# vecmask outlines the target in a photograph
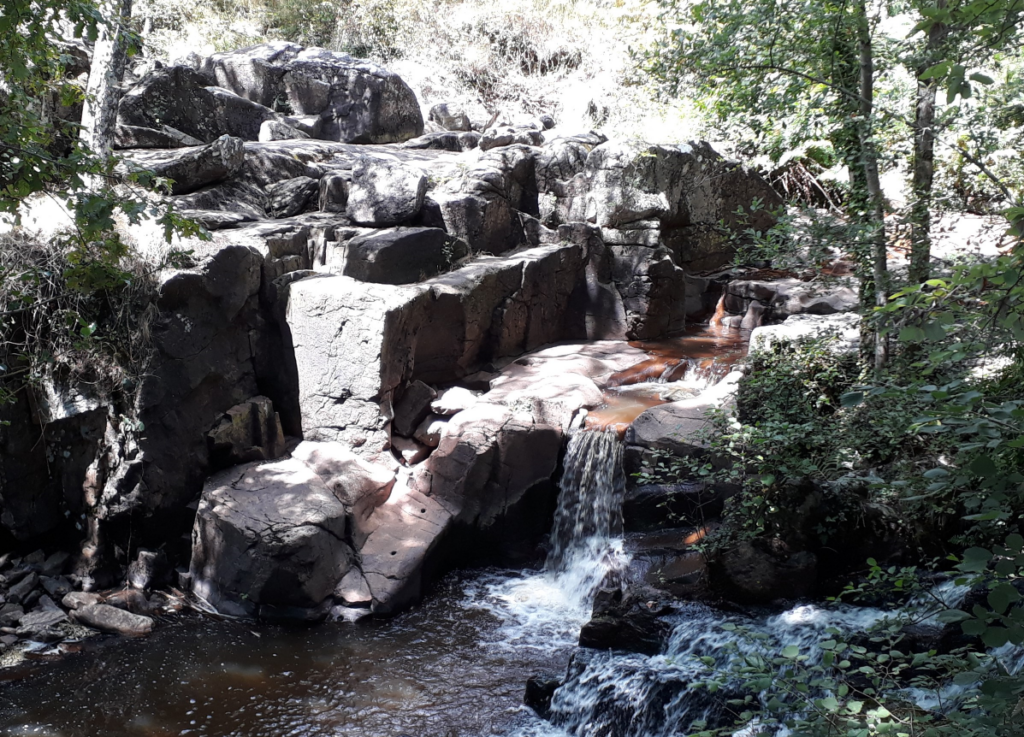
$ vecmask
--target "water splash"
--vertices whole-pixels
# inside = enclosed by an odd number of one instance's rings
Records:
[[[526,647],[557,651],[576,646],[581,626],[591,617],[594,593],[603,582],[625,568],[628,560],[623,551],[621,506],[625,483],[622,467],[622,446],[615,432],[579,430],[570,437],[560,487],[558,506],[550,540],[550,550],[543,572],[509,577],[508,572],[481,578],[475,586],[467,590],[466,605],[487,610],[502,622],[490,646],[499,648]]]

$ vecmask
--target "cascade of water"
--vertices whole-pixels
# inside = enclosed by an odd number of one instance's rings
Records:
[[[612,537],[621,534],[622,526],[621,510],[625,481],[622,465],[622,446],[615,432],[602,430],[581,430],[570,436],[560,487],[559,499],[551,536],[550,550],[546,566],[548,570],[563,572],[581,556],[596,552],[593,547],[607,547]]]
[[[712,728],[729,726],[732,717],[725,707],[725,699],[736,696],[728,682],[718,698],[704,690],[689,688],[690,682],[706,677],[708,663],[721,674],[728,667],[730,659],[757,653],[773,659],[787,646],[795,646],[815,663],[822,657],[818,644],[831,632],[861,633],[900,614],[896,611],[854,606],[823,607],[812,604],[799,605],[776,615],[747,618],[716,611],[694,602],[680,610],[665,654],[649,657],[633,654],[581,652],[572,661],[564,684],[556,692],[551,706],[558,737],[668,737],[687,732],[693,720],[705,720]],[[935,625],[935,599],[956,607],[968,589],[949,580],[904,606],[903,613],[932,612],[920,622]],[[903,693],[923,709],[954,708],[962,688],[952,683],[938,691],[907,689]],[[1010,672],[1024,665],[1024,649],[1007,646],[996,653]],[[759,638],[736,638],[733,632],[722,629],[724,623],[742,625],[759,634]],[[785,729],[763,734],[783,737]],[[737,646],[738,653],[726,648],[727,643]],[[738,731],[736,736],[752,734]]]
[[[619,570],[627,563],[622,551],[622,499],[625,483],[622,467],[622,446],[614,430],[581,430],[576,431],[569,439],[548,556],[544,571],[519,577],[503,575],[490,580],[481,579],[482,589],[467,590],[469,606],[488,610],[502,621],[495,647],[528,647],[556,651],[577,645],[580,627],[591,617],[594,593],[610,572]]]
[[[725,315],[725,294],[723,293],[716,306],[715,312],[709,322],[709,326],[712,328],[721,328],[723,319]]]

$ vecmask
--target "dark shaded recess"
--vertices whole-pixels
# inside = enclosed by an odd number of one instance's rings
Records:
[[[487,566],[530,567],[542,564],[546,556],[547,543],[557,505],[558,487],[553,481],[544,481],[528,489],[519,501],[502,512],[485,529],[457,524],[453,526],[444,542],[443,564],[437,573],[442,575],[451,570]],[[434,575],[427,580],[435,581]]]

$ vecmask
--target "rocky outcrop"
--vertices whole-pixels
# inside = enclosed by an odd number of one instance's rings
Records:
[[[176,195],[190,193],[205,186],[226,180],[239,172],[244,160],[243,140],[227,136],[222,136],[209,145],[151,153],[147,155],[137,154],[132,158],[132,162],[150,171],[156,176],[170,180],[169,193]]]
[[[650,467],[654,452],[668,453],[680,457],[707,457],[708,452],[703,435],[710,427],[709,410],[732,409],[741,373],[735,370],[717,384],[695,397],[657,406],[643,412],[630,426],[626,432],[625,441],[627,445],[624,462],[628,473],[635,473]],[[709,460],[717,465],[727,463],[726,459],[711,456]]]
[[[414,94],[399,76],[371,62],[319,48],[304,48],[296,44],[277,42],[214,55],[202,61],[200,72],[208,81],[260,106],[288,109],[296,120],[307,125],[315,138],[351,143],[386,143],[402,141],[423,134],[423,118]]]
[[[473,252],[486,252],[498,255],[527,242],[520,214],[536,215],[536,191],[533,186],[534,157],[536,150],[526,146],[518,145],[499,148],[485,153],[464,173],[449,180],[430,195],[439,207],[447,231],[467,242]]]
[[[242,612],[298,611],[316,617],[335,604],[393,612],[415,598],[453,549],[490,548],[543,529],[562,436],[602,399],[597,376],[625,368],[635,349],[579,345],[578,341],[658,338],[706,308],[705,281],[688,273],[726,259],[730,249],[715,230],[721,220],[738,229],[731,213],[764,183],[701,144],[683,147],[616,144],[595,133],[545,140],[546,123],[471,131],[456,109],[436,109],[434,119],[448,128],[405,146],[378,145],[418,137],[424,130],[415,98],[397,76],[367,61],[292,44],[266,44],[177,67],[154,66],[123,98],[118,128],[128,164],[173,180],[166,200],[213,231],[212,240],[184,239],[195,266],[162,272],[149,310],[153,353],[129,423],[119,423],[104,397],[52,418],[29,403],[1,410],[35,433],[3,434],[3,523],[19,537],[31,537],[81,519],[85,544],[78,570],[86,587],[101,586],[101,570],[132,564],[136,545],[155,552],[164,543],[170,558],[202,492],[193,582],[199,592]],[[287,434],[327,446],[298,446],[292,459],[251,467],[252,475],[328,505],[332,522],[318,522],[309,504],[279,509],[269,497],[206,478],[215,469],[283,456]],[[338,552],[323,526],[337,533],[346,561],[325,572],[274,567],[290,548]],[[243,569],[234,542],[254,540],[258,519],[298,533],[272,536],[260,571]],[[141,247],[157,253],[164,243],[140,226],[130,234]],[[415,544],[395,546],[405,526]],[[255,517],[235,514],[252,501]]]
[[[409,227],[374,231],[354,238],[346,243],[343,274],[364,282],[388,284],[409,284],[418,282],[452,268],[468,254],[467,245],[438,228]]]
[[[225,134],[249,141],[312,138],[350,143],[384,143],[404,141],[423,133],[423,120],[414,94],[398,76],[371,62],[321,49],[306,49],[294,44],[272,43],[215,55],[201,61],[197,69],[187,66],[156,67],[137,82],[123,97],[118,110],[119,142],[123,148],[140,147],[136,143],[154,144],[163,139],[182,146],[189,138],[208,143]]]
[[[343,441],[368,458],[388,450],[390,440],[386,427],[392,416],[392,403],[401,384],[417,378],[429,382],[450,381],[468,375],[487,362],[522,353],[566,336],[569,298],[575,287],[581,251],[576,245],[538,247],[507,258],[482,258],[456,271],[410,286],[373,285],[345,277],[322,277],[295,282],[287,289],[287,320],[300,374],[308,379],[299,387],[305,436],[310,439]]]
[[[815,315],[828,315],[856,310],[859,304],[856,284],[850,278],[844,278],[833,284],[818,284],[805,282],[794,278],[784,278],[775,280],[757,280],[739,279],[731,281],[726,285],[723,305],[726,311],[733,314],[745,315],[752,304],[760,304],[767,311],[770,318],[781,319],[800,314]]]
[[[749,541],[741,542],[722,553],[711,565],[712,584],[728,598],[739,603],[748,604],[767,604],[780,599],[797,599],[805,597],[812,593],[816,585],[817,563],[814,553],[808,552],[791,552],[782,541],[758,538]]]
[[[749,226],[762,231],[775,221],[771,213],[782,201],[760,177],[732,162],[727,162],[705,142],[670,146],[609,141],[592,147],[581,162],[591,141],[567,139],[548,155],[538,173],[539,191],[546,194],[540,215],[547,225],[584,220],[600,226],[607,244],[668,249],[674,264],[691,271],[719,268],[732,258],[732,248],[721,228],[738,232]],[[750,205],[757,198],[763,208],[751,212]]]
[[[670,609],[631,593],[624,595],[621,589],[603,589],[596,594],[592,618],[581,628],[579,643],[581,647],[606,650],[611,649],[653,655],[660,653],[667,643],[672,627],[662,618]]]
[[[261,460],[272,460],[284,455],[285,437],[279,413],[275,412],[272,401],[268,397],[259,396],[230,408],[207,435],[210,448],[211,465],[220,468]]]

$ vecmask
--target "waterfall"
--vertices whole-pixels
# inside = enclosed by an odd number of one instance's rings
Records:
[[[725,293],[723,292],[716,306],[715,312],[709,322],[709,326],[713,328],[721,328],[723,319],[726,313],[725,308]]]
[[[491,645],[504,648],[523,647],[559,652],[577,645],[581,627],[590,619],[595,591],[604,581],[624,568],[627,560],[622,550],[622,502],[625,480],[622,464],[622,446],[615,431],[579,429],[570,436],[545,570],[518,576],[481,577],[478,587],[467,588],[467,605],[487,610],[502,622]]]
[[[575,655],[562,686],[556,691],[552,704],[552,729],[544,735],[563,737],[672,737],[690,732],[693,720],[703,720],[712,728],[729,728],[734,717],[726,700],[743,695],[728,678],[717,694],[689,687],[692,682],[706,678],[710,668],[723,675],[732,661],[755,653],[770,659],[778,657],[787,646],[794,646],[814,663],[822,657],[818,644],[832,633],[865,633],[873,626],[894,622],[897,611],[842,604],[828,607],[804,603],[780,613],[749,616],[721,612],[695,602],[682,604],[672,620],[674,628],[665,652],[656,656],[581,650]],[[969,589],[951,580],[940,584],[902,607],[909,620],[925,625],[937,625],[935,600],[957,607]],[[947,710],[955,706],[963,688],[951,682],[934,691],[907,687],[901,694],[924,709],[938,709],[940,701]],[[1011,673],[1024,666],[1024,648],[1007,645],[998,652]],[[746,627],[756,636],[740,638],[724,624]],[[790,733],[783,728],[763,731],[764,737],[782,737]],[[735,735],[754,734],[746,730]]]
[[[550,571],[564,573],[575,565],[586,564],[608,547],[612,538],[622,533],[622,514],[621,510],[625,481],[622,465],[622,447],[616,432],[609,430],[579,430],[571,436],[568,445],[546,567]]]

